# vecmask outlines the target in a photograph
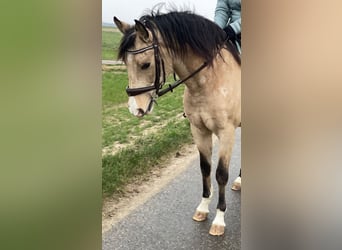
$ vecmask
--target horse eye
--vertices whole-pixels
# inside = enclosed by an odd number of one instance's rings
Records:
[[[144,63],[141,67],[142,70],[147,69],[150,65],[150,63]]]

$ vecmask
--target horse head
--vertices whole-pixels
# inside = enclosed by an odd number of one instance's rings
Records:
[[[129,82],[126,91],[129,97],[128,106],[131,113],[137,117],[141,117],[151,112],[153,108],[154,102],[159,90],[165,82],[165,77],[169,72],[165,72],[165,66],[163,58],[161,56],[161,46],[158,41],[157,36],[152,29],[147,28],[145,24],[135,19],[135,25],[130,25],[119,20],[118,18],[114,17],[114,21],[117,27],[123,34],[119,50],[119,58],[122,58],[127,67],[128,77]]]

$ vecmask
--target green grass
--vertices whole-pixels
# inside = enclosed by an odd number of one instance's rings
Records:
[[[102,72],[102,147],[109,150],[110,153],[104,153],[102,160],[102,181],[103,195],[106,196],[123,191],[126,184],[131,181],[134,177],[142,175],[165,160],[183,145],[192,141],[188,120],[182,117],[183,109],[183,105],[182,100],[183,96],[184,86],[177,87],[173,93],[169,93],[157,100],[158,105],[155,105],[152,113],[140,119],[135,117],[129,113],[126,103],[128,99],[125,89],[128,83],[127,73],[125,69],[121,69],[113,68]],[[102,59],[116,59],[116,51],[122,33],[109,31],[107,27],[102,33]],[[124,147],[120,150],[113,150],[117,144]]]
[[[106,27],[105,30],[103,27],[102,34],[102,59],[112,60],[116,60],[117,58],[117,51],[119,42],[122,36],[122,34],[118,31],[115,29],[111,29]],[[114,30],[112,31],[107,31],[109,30]]]
[[[134,176],[141,175],[147,172],[151,167],[160,163],[167,157],[169,156],[183,144],[191,142],[191,136],[189,132],[189,124],[187,120],[182,120],[184,121],[168,124],[167,128],[160,132],[140,139],[137,144],[124,150],[112,156],[104,156],[102,160],[102,179],[103,177],[102,185],[103,193],[106,197],[114,192],[120,192],[126,183]]]
[[[103,105],[111,105],[123,103],[127,101],[128,99],[127,95],[125,91],[128,81],[127,73],[109,72],[103,72],[102,75],[102,101]]]
[[[103,109],[103,120],[102,124],[103,130],[103,142],[102,146],[106,147],[116,142],[121,144],[130,142],[134,138],[143,136],[143,133],[146,129],[154,127],[161,127],[165,125],[165,121],[167,121],[181,115],[183,112],[182,95],[185,88],[182,86],[174,90],[174,92],[164,96],[157,100],[158,105],[155,105],[152,113],[143,117],[142,119],[137,118],[130,114],[127,107],[118,106],[115,104],[126,103],[128,98],[124,90],[127,83],[126,79],[123,81],[116,79],[116,87],[111,87],[111,91],[107,90],[108,86],[112,86],[114,84],[106,83],[112,79],[110,77],[104,78],[103,89],[104,102]],[[118,77],[116,73],[113,77]],[[181,120],[185,118],[177,118]]]
[[[123,145],[129,145],[113,154],[104,155],[102,161],[102,184],[104,196],[121,192],[124,188],[126,183],[135,177],[145,173],[149,170],[165,160],[178,149],[183,145],[192,141],[188,120],[182,117],[183,109],[182,97],[183,97],[184,86],[181,86],[170,93],[157,100],[158,105],[155,105],[153,112],[139,119],[130,114],[127,107],[119,104],[127,102],[128,98],[124,90],[127,83],[127,74],[114,74],[106,71],[103,75],[103,101],[102,144],[103,148],[112,146],[116,143]],[[154,131],[146,134],[145,136],[145,132],[150,129]]]
[[[130,143],[131,145],[119,151],[113,155],[104,155],[102,162],[102,184],[104,196],[120,192],[128,181],[134,177],[143,174],[163,161],[177,150],[181,146],[192,141],[188,120],[181,116],[183,111],[182,104],[182,89],[177,89],[174,93],[164,96],[159,100],[159,104],[154,109],[152,113],[140,119],[131,115],[126,107],[112,107],[109,105],[103,109],[103,148],[117,143],[124,144]],[[144,132],[148,129],[161,126],[161,128],[145,136]]]

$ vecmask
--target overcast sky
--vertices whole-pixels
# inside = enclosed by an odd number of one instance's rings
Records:
[[[194,12],[201,15],[213,20],[216,3],[216,0],[174,0],[170,1],[156,0],[102,0],[102,22],[113,23],[113,16],[119,17],[117,18],[128,23],[134,23],[134,19],[138,19],[146,10],[151,9],[155,5],[162,2],[171,3],[178,7],[187,7],[187,9],[196,11]]]

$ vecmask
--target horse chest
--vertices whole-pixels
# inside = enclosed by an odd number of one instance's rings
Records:
[[[209,105],[210,101],[209,103],[202,98],[204,97],[196,98],[192,97],[190,98],[185,98],[184,101],[184,106],[185,112],[191,124],[200,129],[208,129],[211,131],[216,131],[218,128],[223,126],[221,119],[218,119],[219,115],[217,110],[213,105]]]
[[[214,113],[210,112],[203,111],[199,112],[191,113],[188,116],[190,123],[199,129],[207,129],[213,132],[215,132],[225,127],[225,119],[221,119],[224,117],[221,117],[221,118]]]

